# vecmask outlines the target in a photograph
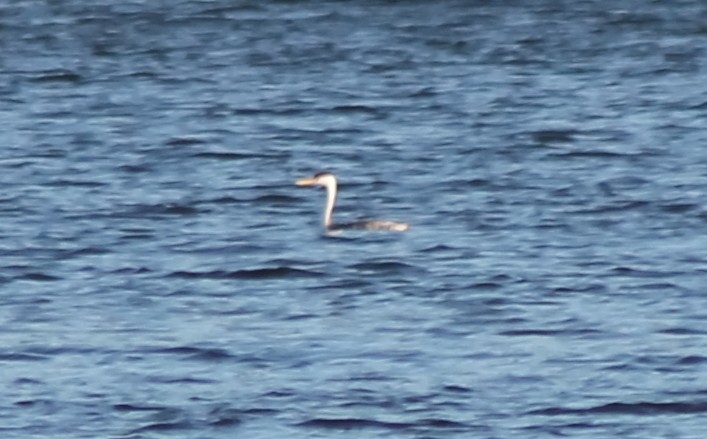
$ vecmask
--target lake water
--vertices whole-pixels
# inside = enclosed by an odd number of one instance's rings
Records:
[[[700,1],[444,1],[440,2],[64,1],[18,0],[0,5],[0,178],[4,189],[0,201],[0,435],[4,438],[550,438],[707,438],[707,3]],[[413,225],[407,233],[324,236],[319,228],[324,192],[295,186],[293,180],[323,170],[336,172],[341,182],[337,219],[365,216],[402,219]]]

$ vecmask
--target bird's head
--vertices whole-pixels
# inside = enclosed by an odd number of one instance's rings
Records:
[[[319,172],[310,177],[302,178],[295,181],[296,185],[301,186],[317,186],[328,187],[336,184],[336,178],[334,174],[330,172]]]

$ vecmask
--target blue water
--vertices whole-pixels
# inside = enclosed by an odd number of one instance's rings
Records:
[[[4,438],[511,438],[706,438],[707,434],[707,5],[704,1],[444,2],[61,1],[18,0],[0,5],[0,181],[0,386],[0,435]],[[367,215],[411,222],[409,233],[322,236],[319,223],[324,193],[294,186],[294,180],[321,170],[335,171],[342,182],[336,217],[343,221]]]

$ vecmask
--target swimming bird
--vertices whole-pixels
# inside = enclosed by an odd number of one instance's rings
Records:
[[[327,194],[326,204],[323,215],[323,226],[327,232],[337,232],[348,229],[360,230],[385,231],[397,231],[401,232],[409,229],[410,225],[406,223],[397,221],[373,219],[369,220],[364,219],[350,223],[335,224],[332,220],[338,185],[336,176],[330,172],[320,172],[310,177],[299,179],[294,183],[299,186],[320,186],[326,188]]]

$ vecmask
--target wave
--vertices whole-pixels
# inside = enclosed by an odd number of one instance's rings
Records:
[[[672,414],[684,414],[707,413],[707,401],[689,401],[685,402],[638,402],[634,403],[614,402],[586,408],[552,407],[531,411],[530,414],[555,416],[562,415],[608,414],[609,415],[649,415]]]
[[[216,270],[203,272],[191,271],[176,271],[169,274],[168,277],[173,277],[193,279],[242,279],[251,280],[284,278],[318,277],[324,274],[317,271],[301,269],[285,266],[277,266],[279,267],[234,270],[236,271]]]
[[[331,429],[354,429],[373,428],[393,430],[402,430],[423,428],[456,429],[469,429],[468,425],[460,422],[439,418],[431,418],[423,419],[413,422],[398,422],[384,421],[361,418],[315,418],[302,422],[296,425],[303,427],[311,427]]]
[[[150,353],[167,354],[174,354],[182,356],[190,360],[208,361],[209,362],[233,359],[236,357],[223,349],[215,348],[207,348],[195,346],[179,346],[177,347],[171,347],[163,348],[149,349],[146,351]]]

